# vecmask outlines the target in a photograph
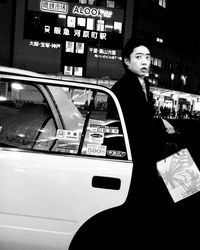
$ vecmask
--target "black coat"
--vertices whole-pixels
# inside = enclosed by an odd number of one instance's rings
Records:
[[[150,84],[146,78],[145,80],[147,95],[147,99],[140,83],[136,75],[131,72],[127,72],[120,80],[116,82],[112,88],[120,103],[125,120],[130,143],[133,161],[134,165],[133,170],[133,174],[129,196],[132,200],[133,196],[137,201],[149,204],[153,198],[151,197],[163,196],[162,190],[164,189],[165,194],[165,188],[160,177],[159,177],[156,166],[157,155],[160,144],[165,133],[165,129],[161,119],[157,120],[153,119],[154,111],[153,94],[149,91]],[[161,191],[161,194],[157,194]]]
[[[129,71],[120,79],[120,80],[116,82],[112,88],[112,90],[118,98],[123,112],[130,142],[133,160],[136,163],[143,161],[154,161],[156,156],[156,151],[157,143],[156,145],[157,139],[161,136],[158,136],[161,131],[157,129],[158,125],[153,118],[154,114],[154,110],[153,95],[150,91],[149,87],[150,85],[147,79],[145,79],[146,88],[147,92],[147,99],[140,83],[136,75]],[[160,129],[163,130],[162,122],[160,122]]]

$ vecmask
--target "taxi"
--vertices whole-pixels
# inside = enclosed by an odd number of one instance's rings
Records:
[[[120,206],[125,203],[129,190],[133,167],[129,142],[124,119],[120,105],[116,97],[109,88],[94,84],[71,80],[56,79],[50,76],[20,69],[5,67],[0,67],[0,250],[22,249],[31,250],[41,249],[56,250],[68,250],[72,241],[83,225],[100,213],[112,208]],[[116,116],[110,119],[108,110],[110,102],[114,103]]]

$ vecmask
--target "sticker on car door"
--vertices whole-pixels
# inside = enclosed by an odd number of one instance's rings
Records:
[[[94,144],[87,144],[86,153],[88,155],[102,156],[106,156],[106,150],[107,146],[106,145]]]

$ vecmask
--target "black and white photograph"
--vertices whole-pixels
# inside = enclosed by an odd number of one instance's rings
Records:
[[[200,216],[200,38],[198,1],[160,0],[0,0],[0,250],[126,250],[198,248]]]

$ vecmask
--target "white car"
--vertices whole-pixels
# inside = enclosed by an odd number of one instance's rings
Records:
[[[71,241],[83,226],[101,212],[122,205],[126,200],[129,190],[133,166],[128,137],[122,112],[118,101],[110,89],[102,86],[72,81],[59,80],[52,77],[23,70],[5,67],[0,67],[0,250],[7,250],[48,250],[65,250],[69,249]],[[115,110],[117,114],[114,118],[110,118],[108,112],[108,99],[115,103]]]

